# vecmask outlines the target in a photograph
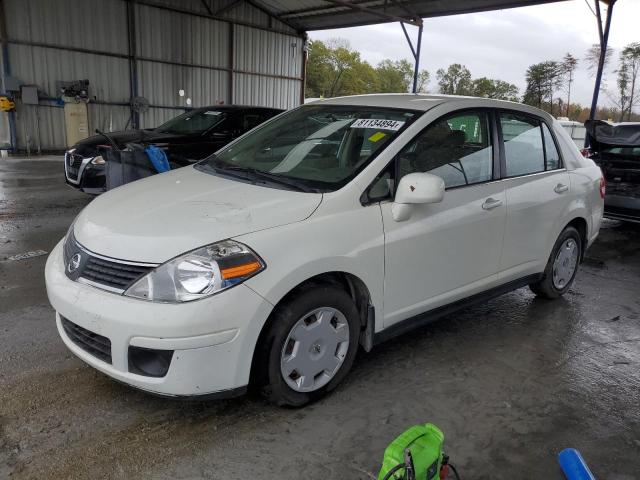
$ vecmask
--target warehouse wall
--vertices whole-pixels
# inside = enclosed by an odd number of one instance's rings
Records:
[[[290,108],[299,104],[302,81],[303,38],[287,26],[246,2],[239,2],[215,19],[209,14],[231,4],[233,0],[206,0],[209,11],[200,0],[138,0],[129,5],[128,0],[4,0],[7,32],[7,57],[10,74],[23,85],[37,85],[41,102],[38,106],[24,105],[18,100],[14,119],[18,150],[63,150],[66,146],[63,110],[55,82],[88,79],[91,98],[88,109],[90,129],[116,130],[131,126],[130,97],[134,94],[147,98],[152,106],[138,117],[141,128],[153,127],[186,110],[188,97],[193,107],[231,103]],[[135,20],[128,29],[128,9]]]

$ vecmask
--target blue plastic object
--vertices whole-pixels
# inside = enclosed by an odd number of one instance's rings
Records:
[[[145,152],[151,162],[158,173],[162,173],[170,170],[170,167],[166,153],[160,148],[154,145],[150,145],[145,148]]]
[[[589,469],[581,454],[575,449],[571,448],[568,448],[561,451],[558,456],[559,463],[564,474],[568,480],[595,480],[595,478]]]

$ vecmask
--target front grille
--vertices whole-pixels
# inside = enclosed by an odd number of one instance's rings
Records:
[[[83,159],[82,155],[67,153],[65,159],[66,165],[66,169],[67,177],[71,180],[77,181],[80,167],[81,166]]]
[[[65,332],[71,341],[86,352],[107,363],[112,364],[111,349],[111,343],[108,338],[97,334],[81,327],[75,324],[64,317],[60,316],[62,325]]]
[[[125,290],[136,280],[151,270],[152,267],[125,264],[103,259],[96,257],[89,256],[80,274],[80,277],[96,283],[118,289]]]
[[[152,270],[156,265],[132,263],[103,257],[93,254],[82,247],[75,239],[73,234],[69,234],[65,242],[64,249],[65,272],[70,279],[76,281],[84,280],[95,286],[119,293],[123,292],[137,280]]]
[[[82,163],[83,158],[81,155],[75,154],[69,154],[68,159],[68,164],[71,168],[78,169]]]

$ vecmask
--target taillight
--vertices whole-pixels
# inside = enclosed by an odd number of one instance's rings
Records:
[[[582,148],[580,151],[583,157],[588,158],[590,158],[592,155],[590,148]]]
[[[601,198],[603,199],[605,198],[606,188],[606,182],[604,176],[601,176],[599,188]]]

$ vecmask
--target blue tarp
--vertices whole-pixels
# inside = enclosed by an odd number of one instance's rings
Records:
[[[145,148],[145,151],[149,159],[158,173],[162,173],[170,170],[170,167],[166,153],[160,148],[154,145],[150,145]]]

